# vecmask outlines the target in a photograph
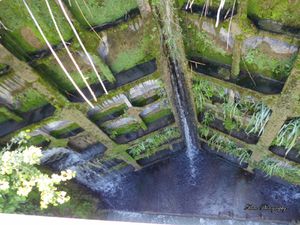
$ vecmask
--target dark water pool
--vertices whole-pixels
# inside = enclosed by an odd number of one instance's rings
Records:
[[[290,221],[300,220],[300,188],[292,185],[286,185],[280,184],[262,177],[255,176],[246,172],[235,166],[215,156],[202,152],[196,154],[194,165],[196,168],[196,175],[193,179],[190,174],[189,160],[184,151],[173,157],[140,171],[129,174],[124,177],[112,188],[108,191],[100,195],[104,201],[107,209],[137,212],[148,212],[162,214],[171,214],[224,217],[231,218],[260,219]],[[260,207],[263,203],[271,207],[282,207],[282,211],[276,211],[272,212],[268,209],[260,210],[245,210],[246,205],[250,205],[254,207]]]

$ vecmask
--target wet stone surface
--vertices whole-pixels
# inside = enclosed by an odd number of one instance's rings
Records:
[[[1,124],[0,125],[0,137],[4,136],[10,133],[29,125],[40,121],[44,119],[53,115],[55,111],[55,109],[52,105],[48,104],[46,105],[31,111],[23,113],[21,115],[24,120],[21,122],[17,122],[13,120],[8,120],[8,121]]]
[[[249,19],[260,29],[275,33],[284,34],[297,37],[298,39],[300,36],[300,28],[287,25],[284,24],[270,19],[261,19],[257,17],[249,15],[248,14]]]
[[[190,170],[189,161],[184,151],[173,157],[137,172],[132,172],[121,179],[114,187],[113,192],[108,191],[101,193],[101,196],[107,204],[107,209],[137,212],[148,212],[160,214],[176,214],[185,215],[206,216],[249,219],[291,221],[300,219],[300,188],[292,185],[284,185],[260,176],[255,176],[244,171],[238,167],[204,152],[197,153],[194,159],[194,164],[196,171],[196,175],[193,179],[190,175]],[[272,212],[269,207],[274,207]]]
[[[135,132],[133,132],[117,136],[117,137],[113,139],[119,144],[123,144],[137,139],[143,136],[155,131],[167,126],[175,122],[175,119],[173,115],[172,114],[163,117],[147,125],[147,130],[140,129]]]
[[[291,149],[286,156],[286,152],[289,151],[283,147],[276,146],[272,146],[270,149],[270,151],[282,157],[284,157],[290,160],[295,162],[300,163],[300,152],[296,149]]]
[[[200,64],[190,63],[190,65],[193,70],[201,75],[202,74],[214,77],[218,79],[227,81],[249,89],[257,91],[266,94],[277,94],[281,92],[284,86],[284,82],[272,79],[259,74],[251,74],[251,77],[247,71],[240,71],[239,77],[235,79],[231,79],[229,70],[231,69],[231,65],[222,64],[206,60],[202,58],[198,57],[193,57],[192,60],[196,62],[204,63],[205,65]]]
[[[239,130],[234,129],[229,131],[225,128],[224,123],[222,120],[215,118],[215,120],[211,122],[211,123],[209,126],[222,132],[230,135],[238,139],[250,144],[256,144],[258,141],[259,137],[256,135],[251,133],[249,134],[244,130],[241,129]],[[203,122],[204,118],[204,114],[200,114],[198,118],[199,118],[199,122]]]
[[[153,60],[137,65],[136,66],[132,68],[118,73],[114,75],[116,80],[115,84],[110,82],[106,80],[103,82],[105,86],[108,91],[117,88],[134,81],[151,74],[154,73],[157,69],[156,61],[154,58]],[[75,91],[68,94],[67,98],[71,101],[74,102],[82,102],[84,101],[82,97]],[[96,96],[98,97],[104,94],[104,92],[101,86],[101,84],[97,83],[90,85]],[[87,97],[88,99],[92,99],[92,97],[87,88],[83,88],[82,91]]]
[[[187,4],[188,3],[185,3],[182,8],[182,10],[188,12],[188,13],[203,14],[203,5],[196,4],[192,4],[192,7],[186,8]],[[210,7],[209,8],[207,12],[206,16],[210,18],[216,18],[217,16],[218,8]],[[221,22],[229,18],[231,13],[229,14],[227,13],[228,9],[224,9],[226,10],[221,10],[220,15],[220,20]],[[233,15],[235,15],[237,12],[236,7],[235,7]]]

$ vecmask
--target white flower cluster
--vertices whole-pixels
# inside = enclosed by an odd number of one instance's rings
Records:
[[[41,203],[41,208],[47,208],[49,204],[51,204],[55,206],[59,204],[62,204],[66,202],[70,199],[70,197],[66,195],[67,193],[63,191],[57,191],[57,189],[54,184],[58,184],[61,182],[69,180],[75,177],[75,172],[71,170],[65,170],[67,171],[62,171],[60,175],[56,174],[52,174],[51,178],[46,175],[44,175],[40,176],[37,180],[37,186],[39,190],[41,193],[41,200],[40,205]]]
[[[1,191],[5,191],[9,189],[9,182],[8,182],[4,180],[0,180],[0,189]]]
[[[28,147],[30,148],[26,148],[23,152],[23,159],[24,163],[27,163],[31,165],[39,164],[40,162],[41,156],[42,158],[42,153],[41,149],[33,146]]]
[[[33,165],[39,165],[42,155],[41,149],[33,146],[29,147],[23,147],[19,146],[18,150],[10,151],[12,145],[5,148],[3,152],[0,152],[0,196],[4,196],[6,195],[13,196],[28,197],[28,194],[32,191],[33,187],[37,187],[41,195],[41,200],[40,202],[41,208],[47,208],[51,204],[55,206],[59,204],[62,204],[70,199],[66,192],[62,191],[58,191],[57,185],[75,177],[75,172],[71,170],[62,171],[61,174],[53,174],[50,176],[44,174]],[[18,143],[18,139],[16,139],[13,144]],[[0,203],[0,213],[1,211],[1,201]]]

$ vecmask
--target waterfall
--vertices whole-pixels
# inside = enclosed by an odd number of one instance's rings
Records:
[[[176,60],[172,60],[171,64],[171,73],[172,71],[171,78],[172,84],[175,95],[176,105],[177,103],[178,112],[181,122],[182,129],[184,136],[185,141],[187,150],[186,151],[187,156],[189,160],[190,172],[191,177],[195,179],[196,173],[196,169],[195,162],[196,156],[198,152],[197,145],[197,135],[195,130],[195,126],[193,125],[192,116],[192,107],[189,103],[188,98],[188,94],[185,90],[184,74],[182,72]]]
[[[183,71],[184,61],[185,60],[184,55],[183,48],[184,47],[180,46],[181,40],[181,32],[178,23],[178,21],[174,14],[173,0],[162,0],[154,5],[157,11],[158,21],[160,21],[160,25],[162,30],[162,39],[165,43],[164,48],[164,54],[168,57],[169,65],[169,69],[171,73],[171,82],[173,90],[175,97],[175,102],[177,107],[181,125],[187,149],[186,153],[190,163],[190,173],[192,178],[195,178],[196,172],[195,159],[198,152],[197,147],[197,130],[194,119],[195,117],[193,109],[187,89],[186,81],[184,75]]]
[[[91,190],[97,192],[99,192],[108,196],[112,196],[116,193],[119,188],[119,184],[122,180],[123,177],[122,174],[129,171],[125,171],[126,167],[123,169],[116,171],[113,170],[113,167],[121,163],[120,161],[114,159],[106,160],[103,159],[103,155],[106,148],[100,144],[92,146],[83,152],[79,153],[66,148],[55,148],[43,151],[43,156],[41,162],[42,165],[48,166],[54,170],[59,171],[68,169],[72,170],[76,172],[76,176],[75,178],[77,182],[85,186]]]

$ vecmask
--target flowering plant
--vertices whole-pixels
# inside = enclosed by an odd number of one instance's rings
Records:
[[[4,147],[0,153],[0,213],[5,212],[9,213],[13,212],[20,207],[20,204],[24,203],[28,198],[29,193],[33,190],[37,190],[40,194],[40,207],[44,209],[51,205],[57,206],[66,202],[70,199],[66,192],[58,190],[57,186],[62,182],[72,179],[76,173],[70,170],[63,171],[59,174],[53,174],[50,176],[41,172],[35,165],[39,165],[42,155],[42,151],[40,148],[26,145],[27,141],[30,137],[26,132],[22,132],[16,137],[15,137]]]

